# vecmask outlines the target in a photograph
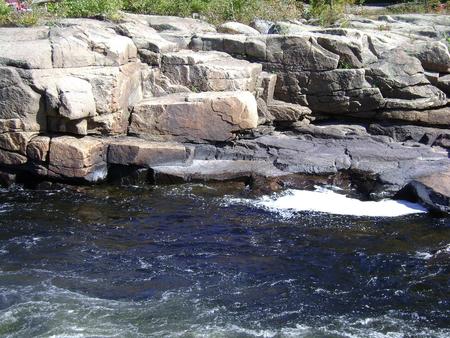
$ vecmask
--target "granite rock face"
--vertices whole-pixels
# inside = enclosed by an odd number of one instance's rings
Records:
[[[248,92],[207,92],[203,93],[193,93],[186,95],[174,94],[162,97],[148,99],[135,106],[132,113],[129,133],[142,137],[159,140],[174,140],[188,142],[225,142],[235,138],[234,133],[244,129],[256,128],[258,121],[257,105],[254,96]]]
[[[431,209],[448,212],[448,176],[450,140],[450,54],[444,38],[450,34],[448,17],[403,15],[380,17],[376,20],[349,17],[348,28],[323,28],[303,22],[255,22],[252,28],[232,21],[217,28],[196,19],[124,14],[121,21],[116,23],[87,19],[63,19],[56,25],[29,28],[0,28],[0,182],[10,183],[23,177],[71,182],[99,182],[111,175],[124,175],[128,172],[143,172],[154,181],[219,180],[238,179],[272,187],[269,178],[296,175],[314,178],[347,175],[360,192],[371,198],[391,197],[406,189],[412,199],[417,199]]]

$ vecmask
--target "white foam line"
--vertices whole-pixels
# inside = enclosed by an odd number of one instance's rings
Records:
[[[268,210],[284,214],[287,212],[313,211],[332,214],[373,217],[395,217],[412,214],[426,213],[427,209],[418,204],[400,200],[391,200],[387,199],[379,201],[363,201],[345,196],[328,189],[318,188],[314,191],[297,190],[291,189],[286,191],[283,195],[262,197],[253,204]]]

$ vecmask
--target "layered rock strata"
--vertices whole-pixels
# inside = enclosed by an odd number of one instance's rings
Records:
[[[31,180],[55,180],[75,183],[104,181],[113,175],[129,174],[135,170],[150,170],[149,181],[225,180],[239,179],[271,185],[267,180],[293,175],[330,176],[348,173],[352,183],[368,197],[377,198],[407,193],[436,211],[449,212],[448,177],[450,138],[450,109],[448,102],[450,84],[450,54],[442,36],[447,18],[399,16],[378,19],[394,27],[387,32],[373,27],[376,23],[352,18],[349,28],[322,28],[298,22],[253,25],[261,31],[236,23],[228,23],[217,28],[195,19],[124,14],[120,23],[113,23],[84,19],[64,19],[56,25],[31,28],[0,28],[0,183]],[[438,34],[427,34],[416,30],[413,40],[405,34],[408,21],[423,25],[439,25]]]

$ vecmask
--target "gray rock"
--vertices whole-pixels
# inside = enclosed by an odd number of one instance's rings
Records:
[[[238,60],[233,58],[227,54],[219,52],[197,52],[185,50],[177,53],[165,53],[162,60],[162,70],[167,77],[174,83],[185,86],[196,91],[228,91],[232,90],[255,91],[258,77],[262,70],[261,65],[248,62],[244,60]]]
[[[430,42],[417,42],[403,46],[404,50],[409,54],[416,57],[421,61],[423,68],[427,70],[445,73],[450,73],[450,54],[447,46],[443,43],[439,41],[432,41]]]
[[[450,137],[450,129],[444,129],[427,127],[411,125],[402,125],[383,123],[385,124],[371,124],[369,127],[369,132],[373,134],[389,136],[396,141],[400,142],[411,141],[417,142],[429,145],[435,145],[437,140],[446,138]]]
[[[41,101],[41,96],[26,83],[20,76],[16,69],[11,67],[0,67],[0,119],[10,120],[11,119],[20,120],[23,129],[29,131],[38,131],[46,128],[46,120]]]
[[[262,34],[268,34],[271,27],[272,27],[273,23],[273,22],[266,20],[258,19],[256,19],[249,25],[253,28]]]
[[[376,117],[379,120],[395,120],[421,124],[431,126],[440,126],[444,128],[450,125],[450,107],[444,107],[439,109],[419,110],[388,110],[380,112]]]
[[[225,23],[220,25],[217,30],[221,33],[234,34],[255,35],[260,35],[259,31],[251,27],[241,23],[237,22],[227,22]]]

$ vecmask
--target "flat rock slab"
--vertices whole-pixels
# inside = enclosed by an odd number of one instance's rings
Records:
[[[359,182],[363,181],[365,192],[374,198],[387,197],[392,197],[407,184],[413,180],[423,176],[442,173],[450,163],[448,152],[440,148],[435,148],[412,142],[403,144],[391,141],[388,138],[364,135],[342,135],[340,139],[317,138],[310,135],[291,136],[280,134],[264,136],[251,140],[238,140],[235,144],[222,147],[202,146],[196,146],[195,159],[246,160],[261,161],[274,164],[276,168],[286,173],[313,175],[329,175],[341,172],[351,172],[354,177],[360,177]]]
[[[248,179],[255,175],[265,177],[276,177],[286,175],[286,173],[278,169],[271,162],[258,161],[238,160],[234,161],[230,160],[194,160],[191,166],[159,166],[153,167],[155,182],[178,181],[221,181],[241,179]]]
[[[144,167],[150,167],[156,165],[186,165],[191,156],[191,149],[181,144],[176,143],[158,142],[152,142],[136,138],[127,137],[125,138],[119,138],[108,142],[108,155],[107,159],[108,163],[127,165],[132,165]]]
[[[208,141],[219,142],[230,140],[235,137],[234,132],[246,129],[256,128],[258,121],[257,105],[254,96],[248,92],[207,92],[203,93],[174,94],[163,97],[148,98],[135,106],[132,113],[129,133],[153,140],[163,141],[202,142]]]

